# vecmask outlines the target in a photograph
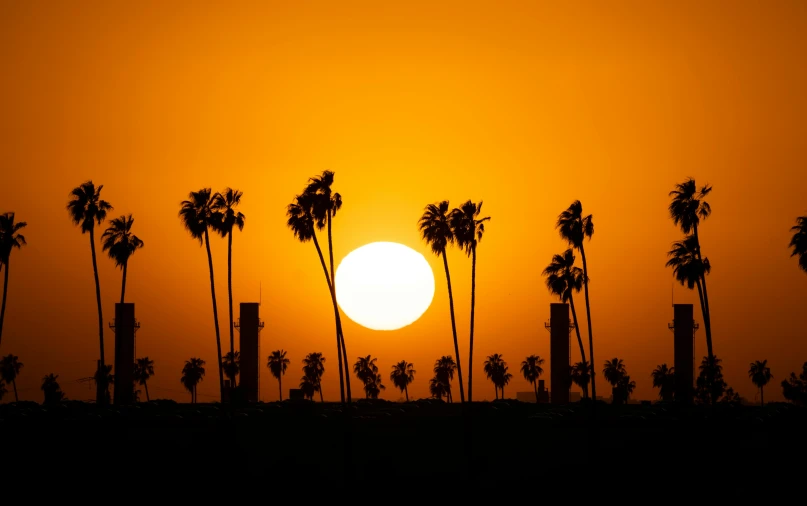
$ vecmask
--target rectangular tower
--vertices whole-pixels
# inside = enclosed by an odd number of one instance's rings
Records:
[[[674,350],[675,400],[690,404],[693,399],[694,371],[693,356],[694,323],[693,304],[674,304]]]
[[[115,303],[115,319],[114,326],[115,338],[114,375],[114,404],[119,405],[129,404],[133,402],[134,384],[135,340],[136,323],[135,318],[135,303]]]
[[[263,325],[259,317],[259,303],[240,303],[239,329],[240,335],[240,387],[244,399],[248,402],[258,402],[259,376],[259,333]]]
[[[552,404],[569,404],[569,369],[570,365],[569,354],[570,339],[569,326],[569,305],[564,303],[550,303],[550,312],[550,399]]]

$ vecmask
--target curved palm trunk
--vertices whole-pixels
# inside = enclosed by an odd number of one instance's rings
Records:
[[[461,368],[461,361],[459,353],[458,338],[456,328],[453,295],[449,270],[445,248],[440,255],[443,257],[448,289],[450,312],[455,353],[455,357],[457,368],[457,373],[459,385],[461,401],[463,403],[465,402],[464,389]]]
[[[123,304],[125,300],[125,292],[127,275],[128,265],[128,261],[124,263],[123,270],[122,280],[121,297],[121,304]]]
[[[708,294],[706,284],[706,277],[704,273],[701,277],[702,288],[703,292],[702,311],[706,335],[707,353],[710,360],[713,356],[710,310],[708,299]],[[695,237],[697,245],[697,249],[696,254],[699,261],[702,262],[702,258],[697,225],[693,226],[693,233]]]
[[[539,398],[538,394],[536,381],[533,381],[532,383],[534,387],[534,389],[536,400],[536,404],[539,403]]]
[[[589,339],[589,356],[591,359],[590,364],[592,364],[590,375],[591,391],[591,396],[595,406],[597,401],[596,392],[596,384],[594,366],[595,361],[594,357],[593,336],[590,311],[590,304],[588,282],[587,261],[583,245],[581,243],[580,250],[582,259],[584,274],[584,291],[585,297]]]
[[[232,228],[228,234],[228,285],[229,307],[229,318],[230,340],[230,352],[234,354],[234,329],[233,306],[232,283]]]
[[[6,265],[4,276],[4,282],[2,300],[2,305],[0,308],[0,345],[2,341],[2,335],[4,319],[7,297],[7,291],[9,279],[9,272],[8,265]],[[0,264],[1,267],[4,264]],[[10,261],[10,257],[8,260]]]
[[[149,392],[148,390],[147,381],[145,381],[143,382],[143,386],[144,386],[147,399],[147,402],[151,401],[150,400]]]
[[[100,353],[99,371],[104,370],[105,364],[104,339],[103,334],[103,322],[100,286],[97,264],[96,252],[94,242],[94,226],[89,232],[91,247],[92,260],[94,275],[96,296],[98,316],[99,331]],[[103,381],[97,381],[96,404],[105,404],[106,400],[105,391],[106,393],[106,386]]]
[[[321,402],[324,402],[323,397],[321,386],[322,385],[318,385],[319,395],[320,393],[320,398]]]
[[[214,273],[212,259],[212,255],[210,247],[208,230],[205,228],[204,237],[208,259],[212,300],[213,307],[214,321],[216,335],[217,353],[217,359],[219,376],[220,390],[220,396],[221,402],[224,402],[224,376],[222,363],[222,359],[219,324],[214,279]]]
[[[281,377],[278,377],[279,385],[279,400],[282,401],[282,382]]]
[[[472,392],[473,350],[474,327],[475,307],[475,278],[476,256],[476,246],[474,245],[472,249],[472,292],[471,307],[469,357],[468,384],[468,401],[472,403]]]
[[[761,406],[765,407],[764,406],[764,386],[760,386],[761,404]],[[16,398],[16,386],[15,388],[15,400]]]
[[[336,301],[335,284],[335,275],[332,240],[332,213],[329,208],[327,217],[328,235],[328,240],[330,267],[330,275],[331,293],[336,312],[338,332],[338,337],[341,348],[342,358],[344,366],[344,387],[346,391],[347,402],[350,403],[352,400],[350,384],[349,364],[344,340],[344,336],[341,319]]]
[[[494,383],[495,400],[496,399],[497,401],[499,397],[498,394],[499,390],[498,386]]]
[[[339,372],[341,402],[345,404],[345,396],[344,377],[341,340],[341,334],[339,314],[331,283],[331,281],[325,261],[315,233],[313,235],[313,241],[320,259],[323,270],[325,274],[329,290],[332,296],[332,302],[334,310],[336,330],[337,346],[337,352]]]
[[[407,402],[409,402],[408,392],[408,388],[406,384],[404,390],[405,391],[406,399]],[[16,393],[16,390],[15,391]]]
[[[584,347],[579,328],[579,325],[573,298],[573,297],[570,293],[569,301],[574,323],[579,346],[581,354],[581,361],[586,362],[586,357]],[[588,386],[586,385],[584,389],[584,397],[588,399]]]

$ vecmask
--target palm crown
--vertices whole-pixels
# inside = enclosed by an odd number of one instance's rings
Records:
[[[221,213],[213,209],[214,197],[210,188],[203,188],[198,191],[189,193],[189,199],[181,202],[181,208],[179,214],[181,220],[185,228],[193,238],[198,240],[201,246],[205,232],[210,227],[214,227],[221,222]]]
[[[335,216],[342,205],[341,195],[332,191],[331,187],[334,181],[335,174],[331,171],[325,170],[321,176],[311,177],[304,193],[314,196],[312,212],[317,223],[318,228],[322,228],[328,217],[329,211],[331,216]]]
[[[449,220],[449,201],[443,201],[436,204],[430,204],[425,207],[424,213],[420,219],[418,224],[422,237],[430,246],[434,254],[439,255],[444,253],[448,245],[454,242],[454,237]]]
[[[799,256],[799,267],[807,273],[807,216],[797,217],[797,225],[793,226],[791,229],[794,233],[789,246],[793,248],[792,256]]]
[[[100,225],[106,218],[107,212],[113,209],[113,206],[106,201],[101,199],[100,195],[103,185],[95,186],[91,181],[87,181],[71,191],[67,209],[71,219],[75,225],[79,225],[83,233],[90,232],[94,227],[96,223]]]
[[[130,213],[129,216],[123,215],[118,218],[112,219],[109,226],[102,235],[103,246],[102,250],[107,251],[110,258],[115,261],[116,266],[121,268],[127,263],[130,256],[145,245],[143,241],[131,233],[131,229],[133,224],[133,218]]]
[[[4,264],[8,263],[11,252],[13,248],[20,248],[27,243],[25,237],[18,232],[27,226],[27,222],[19,222],[15,223],[15,213],[8,212],[0,215],[0,264]]]
[[[547,287],[551,293],[558,296],[562,302],[567,302],[575,291],[579,293],[582,290],[585,278],[583,270],[574,266],[575,261],[575,257],[572,249],[570,248],[563,253],[554,255],[551,263],[544,269],[543,274],[546,278],[545,282]]]
[[[267,365],[271,373],[275,378],[280,379],[281,375],[285,374],[290,360],[286,356],[286,351],[282,350],[275,350],[269,356]]]
[[[470,256],[478,243],[482,240],[485,229],[484,223],[490,219],[490,217],[479,218],[483,203],[476,204],[469,200],[453,210],[449,216],[449,222],[451,230],[458,246],[465,251],[466,255]]]
[[[212,198],[211,208],[215,213],[219,221],[212,224],[215,230],[223,237],[230,233],[236,226],[239,230],[243,230],[245,223],[245,215],[235,209],[240,203],[243,192],[228,187],[221,193],[216,193]]]
[[[687,234],[696,230],[701,220],[707,219],[711,213],[711,208],[709,204],[703,200],[712,190],[712,186],[706,185],[698,189],[694,179],[688,178],[685,182],[677,184],[674,190],[669,193],[669,196],[673,197],[668,209],[671,217],[676,226],[680,226],[683,232]]]
[[[710,273],[711,267],[708,258],[704,258],[701,262],[697,255],[697,240],[693,235],[689,235],[682,241],[673,242],[672,249],[666,254],[670,257],[666,264],[667,267],[672,267],[675,278],[682,284],[691,289],[702,279],[704,275]]]
[[[533,384],[543,372],[542,364],[544,363],[544,359],[536,355],[531,355],[524,360],[521,365],[521,370],[522,374],[527,381]]]
[[[390,379],[394,385],[394,386],[403,391],[407,388],[408,384],[411,384],[414,380],[415,371],[412,363],[409,363],[404,360],[392,366],[392,371],[390,375]]]
[[[594,232],[593,219],[592,215],[582,216],[582,205],[580,201],[576,200],[568,208],[559,215],[556,226],[562,238],[568,242],[574,248],[579,249],[582,245],[585,238],[591,238]]]
[[[314,202],[317,198],[316,196],[304,193],[295,197],[295,201],[287,206],[287,225],[292,231],[295,237],[302,242],[306,242],[314,238],[315,226],[320,229],[324,227],[324,223],[320,223],[315,220],[313,216],[313,210]]]
[[[770,380],[773,377],[770,369],[767,365],[767,359],[762,361],[756,361],[750,364],[749,377],[756,387],[763,388]]]

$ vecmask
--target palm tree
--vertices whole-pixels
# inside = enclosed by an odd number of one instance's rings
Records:
[[[228,279],[230,346],[230,353],[234,353],[233,295],[232,294],[232,233],[235,226],[242,231],[245,223],[245,217],[242,213],[237,211],[236,208],[240,203],[243,192],[228,187],[221,193],[214,194],[212,208],[218,214],[219,220],[214,225],[214,229],[223,237],[227,237],[228,241]]]
[[[707,404],[714,404],[725,392],[726,388],[726,384],[723,378],[721,360],[715,355],[703,357],[701,364],[699,366],[699,376],[696,381],[696,395],[700,402]]]
[[[61,389],[57,381],[59,376],[51,373],[43,377],[41,388],[44,394],[44,403],[47,404],[59,402],[67,399]]]
[[[627,404],[631,394],[632,394],[636,386],[636,382],[631,380],[630,375],[626,374],[621,376],[616,386],[616,390],[619,395],[620,402]]]
[[[111,401],[111,394],[109,390],[110,385],[114,384],[114,374],[112,374],[113,365],[104,365],[97,369],[92,378],[93,382],[97,385],[102,386],[106,390],[103,392],[105,403],[109,404]]]
[[[229,352],[223,357],[222,361],[224,372],[230,381],[231,388],[235,388],[237,385],[237,377],[240,371],[240,352],[236,351],[237,352]]]
[[[9,263],[11,251],[15,248],[20,249],[23,245],[27,244],[24,236],[18,232],[27,226],[27,222],[21,222],[15,223],[15,213],[10,212],[0,215],[0,268],[5,267],[2,303],[0,307],[0,344],[2,341],[2,336],[9,278]]]
[[[797,377],[795,372],[791,372],[789,377],[781,382],[784,398],[798,405],[807,405],[807,362],[803,362],[801,374]]]
[[[392,371],[390,375],[390,379],[395,387],[405,393],[407,402],[409,402],[408,391],[408,384],[411,384],[414,380],[414,376],[416,372],[412,366],[414,365],[403,360],[392,366]]]
[[[449,224],[453,235],[459,247],[465,251],[466,255],[472,257],[472,282],[469,353],[468,386],[468,401],[472,403],[472,382],[475,303],[475,280],[477,249],[477,245],[482,240],[485,229],[484,223],[490,220],[490,217],[479,218],[483,202],[474,203],[469,199],[459,207],[452,210],[449,216]]]
[[[674,396],[675,378],[674,367],[668,367],[666,363],[664,363],[659,365],[652,371],[651,376],[653,380],[653,388],[659,388],[659,398],[666,402],[672,401]]]
[[[712,190],[712,186],[706,185],[698,189],[694,179],[689,178],[684,182],[676,185],[675,189],[668,194],[673,197],[668,209],[671,217],[675,225],[680,227],[684,234],[691,235],[693,239],[694,257],[703,264],[706,262],[701,253],[698,227],[701,220],[705,220],[711,215],[711,206],[703,200]],[[706,331],[707,353],[709,357],[713,356],[711,324],[708,295],[705,275],[709,270],[704,270],[700,275],[703,295],[701,303],[701,308]]]
[[[672,267],[674,276],[682,285],[690,289],[697,288],[702,311],[703,315],[704,301],[703,281],[706,274],[710,273],[711,267],[708,258],[700,259],[697,254],[698,249],[697,240],[694,235],[689,235],[682,241],[674,242],[671,249],[666,255],[670,257],[666,264],[667,267]],[[711,341],[707,341],[708,354],[712,348],[709,348]]]
[[[267,366],[270,370],[271,374],[279,381],[279,400],[282,401],[282,377],[285,373],[290,362],[290,361],[286,356],[286,351],[282,350],[275,350],[268,357],[268,361]]]
[[[584,274],[582,269],[574,266],[575,260],[573,249],[568,249],[562,254],[558,254],[554,255],[552,261],[544,270],[542,274],[546,277],[546,285],[552,295],[556,295],[563,303],[569,303],[573,317],[573,321],[581,354],[581,360],[585,361],[586,357],[583,342],[581,336],[573,298],[573,292],[579,293],[583,287],[584,283]]]
[[[20,371],[24,364],[18,360],[18,357],[12,354],[10,354],[0,359],[0,378],[7,383],[12,385],[14,393],[15,402],[19,402],[16,385],[16,377],[19,375]]]
[[[206,372],[204,367],[206,363],[203,359],[197,358],[190,358],[185,364],[182,370],[181,384],[191,393],[192,398],[191,403],[197,403],[197,386],[199,382],[203,381]]]
[[[545,361],[540,356],[534,355],[530,355],[521,363],[521,370],[522,374],[527,381],[533,385],[537,404],[539,401],[537,386],[538,378],[543,374],[543,370],[542,366]]]
[[[425,207],[424,213],[418,223],[422,237],[430,246],[434,254],[443,258],[448,290],[450,313],[458,379],[460,392],[461,402],[465,400],[458,341],[456,327],[453,296],[450,274],[446,253],[447,244],[454,242],[454,236],[449,221],[449,202],[445,200],[435,204],[430,204]]]
[[[92,181],[87,181],[71,191],[69,201],[66,207],[71,220],[75,225],[80,226],[82,234],[89,233],[95,283],[99,330],[100,352],[100,367],[105,366],[102,305],[94,239],[95,224],[100,225],[106,218],[108,211],[112,210],[113,206],[99,197],[104,185],[95,186]],[[106,389],[104,385],[97,384],[96,401],[99,405],[105,401],[104,393]]]
[[[583,398],[589,398],[588,393],[588,386],[592,379],[593,366],[589,365],[589,363],[585,361],[580,361],[570,367],[570,378],[571,382],[581,387],[583,394]]]
[[[435,362],[433,371],[437,379],[443,382],[444,388],[444,393],[447,397],[448,401],[453,403],[453,396],[451,387],[451,383],[453,380],[455,370],[458,370],[458,364],[455,362],[453,357],[449,355],[450,356],[443,356]]]
[[[295,201],[287,206],[287,225],[292,231],[295,237],[302,243],[313,241],[323,269],[331,298],[334,312],[337,338],[337,354],[339,366],[340,389],[341,401],[345,403],[345,374],[342,356],[341,321],[338,307],[332,287],[331,278],[316,235],[315,227],[321,230],[325,226],[325,222],[314,218],[314,205],[315,201],[323,198],[309,193],[304,193],[295,197]],[[348,364],[345,358],[344,365]]]
[[[484,363],[483,371],[485,372],[487,378],[494,384],[495,394],[495,399],[499,398],[498,394],[501,381],[500,377],[504,366],[504,364],[501,354],[496,353],[488,357]]]
[[[130,213],[128,216],[123,215],[110,221],[110,225],[102,235],[103,251],[107,251],[110,258],[115,261],[116,267],[120,267],[123,272],[122,278],[121,299],[122,304],[125,300],[125,292],[128,267],[128,260],[136,251],[144,246],[144,242],[130,232],[133,224],[133,218]]]
[[[378,368],[375,363],[377,359],[369,355],[365,357],[358,357],[356,362],[354,363],[353,370],[357,377],[362,381],[365,386],[365,390],[366,398],[370,398],[366,386],[374,379],[378,372]]]
[[[301,378],[300,382],[299,387],[303,392],[306,399],[313,400],[313,397],[316,392],[316,382],[315,378],[310,377],[308,374],[304,374]]]
[[[190,234],[192,238],[199,241],[200,246],[204,243],[207,252],[215,331],[216,336],[217,354],[221,401],[224,401],[224,380],[218,315],[215,289],[213,265],[209,239],[209,228],[214,226],[221,221],[220,213],[212,208],[215,199],[210,188],[203,188],[198,191],[189,193],[189,200],[182,201],[179,216],[185,228]]]
[[[760,389],[761,405],[764,406],[764,386],[773,378],[770,369],[767,365],[767,360],[757,361],[750,363],[749,376],[753,384]]]
[[[503,399],[505,398],[504,387],[508,385],[512,378],[512,374],[508,372],[509,368],[506,363],[507,362],[502,362],[502,366],[500,372],[498,376],[498,384],[501,391],[501,398]]]
[[[137,358],[135,364],[135,371],[134,378],[139,384],[144,386],[147,400],[147,403],[150,399],[147,383],[148,379],[154,375],[154,362],[147,357],[143,357],[141,358]]]
[[[582,203],[577,199],[563,212],[559,215],[556,225],[561,237],[574,249],[580,251],[583,267],[583,281],[589,339],[589,359],[588,363],[593,364],[590,371],[591,391],[592,399],[597,400],[595,374],[593,369],[594,357],[593,337],[590,308],[589,287],[589,278],[587,266],[587,260],[584,247],[584,240],[593,236],[594,228],[592,215],[583,216]],[[587,362],[584,358],[581,362]]]
[[[619,404],[621,399],[620,393],[618,387],[619,383],[626,374],[626,370],[622,359],[614,358],[615,359],[605,361],[603,372],[605,379],[612,385],[612,403]]]
[[[789,246],[793,248],[792,256],[799,255],[799,267],[807,273],[807,216],[797,217],[797,225],[793,226],[791,229],[794,233]]]
[[[381,390],[387,389],[382,383],[382,379],[381,375],[377,373],[373,373],[368,379],[368,381],[364,384],[364,388],[366,396],[366,398],[374,399],[378,399]]]
[[[314,386],[314,389],[320,393],[321,402],[324,402],[321,386],[321,379],[325,370],[324,363],[326,359],[322,355],[322,353],[316,352],[311,352],[303,360],[304,367],[303,368],[305,375],[311,379]]]
[[[446,393],[445,384],[442,378],[436,376],[430,380],[429,385],[429,390],[432,397],[442,400],[442,398]]]
[[[1,402],[3,398],[8,392],[8,390],[6,389],[4,381],[0,378],[0,400]]]

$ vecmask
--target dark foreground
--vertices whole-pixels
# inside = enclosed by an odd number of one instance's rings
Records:
[[[756,459],[767,469],[790,462],[804,462],[807,448],[807,409],[787,404],[771,404],[763,408],[722,405],[714,407],[682,407],[662,404],[617,406],[598,404],[596,424],[591,421],[589,405],[550,406],[506,401],[475,404],[471,407],[426,400],[405,404],[361,400],[343,411],[339,404],[306,402],[268,403],[236,408],[213,404],[178,404],[171,401],[154,401],[129,407],[100,408],[91,403],[71,402],[46,407],[34,403],[0,404],[0,429],[4,467],[3,478],[29,475],[45,465],[61,476],[91,476],[122,484],[140,472],[152,477],[193,478],[198,485],[207,480],[253,479],[309,481],[320,484],[331,480],[359,484],[366,481],[401,485],[427,481],[437,487],[461,480],[540,480],[580,480],[591,455],[599,467],[594,471],[609,475],[625,474],[626,483],[643,470],[656,474],[697,472],[705,466],[738,479],[757,476]]]

